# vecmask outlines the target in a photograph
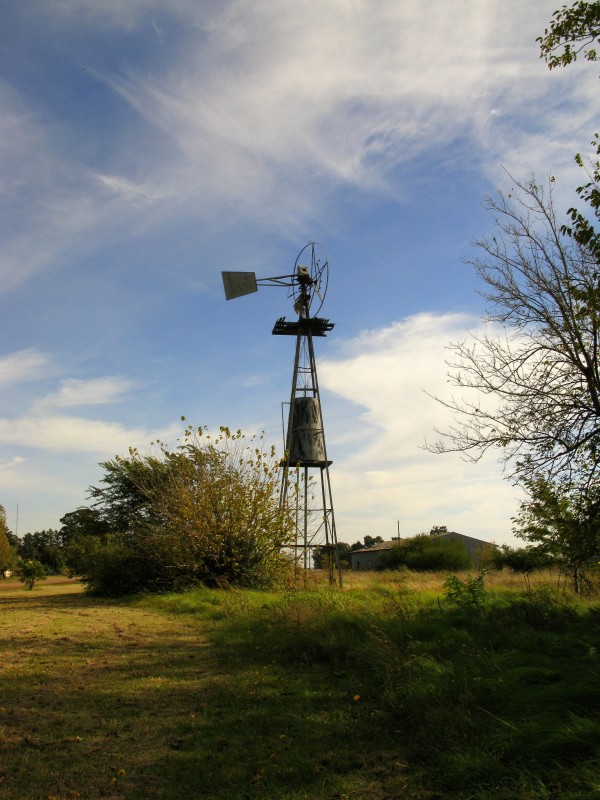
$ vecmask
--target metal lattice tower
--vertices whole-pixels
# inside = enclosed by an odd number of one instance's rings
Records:
[[[337,538],[329,468],[331,464],[327,454],[313,339],[324,336],[335,327],[330,321],[311,314],[311,303],[319,311],[323,303],[328,281],[328,260],[321,247],[312,241],[301,252],[296,260],[293,275],[256,280],[254,273],[223,273],[226,297],[231,299],[257,290],[258,285],[284,285],[290,287],[297,319],[287,322],[283,316],[277,320],[272,331],[273,335],[295,336],[296,341],[287,430],[284,431],[285,453],[281,463],[282,471],[280,504],[289,508],[295,513],[296,534],[293,549],[294,562],[305,569],[310,569],[313,551],[319,547],[322,560],[326,560],[330,582],[342,583],[337,544]]]

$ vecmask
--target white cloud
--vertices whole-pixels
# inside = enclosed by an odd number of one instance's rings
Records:
[[[438,457],[423,450],[425,438],[432,438],[434,427],[447,428],[449,420],[448,411],[425,394],[425,390],[441,397],[448,396],[449,389],[445,373],[445,349],[449,342],[465,338],[469,326],[476,335],[482,325],[475,318],[456,314],[440,315],[418,314],[380,330],[366,331],[347,345],[341,357],[325,359],[319,366],[321,387],[355,404],[354,419],[346,412],[340,422],[336,421],[335,400],[330,401],[332,412],[326,418],[329,455],[335,459],[332,474],[336,507],[339,513],[338,534],[343,540],[356,540],[369,533],[392,537],[398,519],[405,534],[414,534],[439,523],[467,534],[500,541],[512,541],[510,519],[514,514],[520,493],[502,479],[501,467],[494,458],[487,458],[476,464],[466,463],[453,453]]]
[[[46,396],[35,405],[37,409],[51,406],[58,407],[66,407],[80,405],[94,405],[111,403],[115,402],[136,385],[133,381],[117,377],[104,377],[90,380],[70,379],[63,381],[58,391]]]
[[[48,450],[66,453],[92,453],[97,456],[106,457],[127,453],[130,446],[144,448],[157,439],[168,441],[174,439],[181,431],[181,426],[171,426],[161,430],[147,430],[140,428],[128,428],[118,423],[74,417],[49,415],[25,417],[17,419],[0,419],[0,444],[40,450]]]
[[[104,47],[110,48],[113,25],[140,37],[173,38],[150,70],[140,61],[124,56],[112,73],[101,76],[90,65],[86,73],[105,81],[140,114],[138,123],[98,129],[98,140],[109,135],[114,143],[110,169],[90,163],[91,148],[72,146],[78,137],[66,118],[52,124],[6,85],[0,85],[2,190],[13,211],[0,263],[0,289],[11,288],[74,249],[90,247],[186,210],[222,229],[234,218],[240,223],[249,220],[292,239],[328,207],[332,193],[347,186],[408,198],[417,178],[410,172],[417,157],[455,168],[457,156],[493,178],[502,162],[519,177],[534,170],[573,171],[572,156],[594,129],[587,109],[595,108],[596,77],[591,70],[548,73],[536,52],[535,36],[542,31],[550,12],[545,2],[508,1],[501,10],[477,0],[446,0],[433,6],[414,0],[380,2],[329,0],[316,6],[312,0],[261,0],[254,2],[193,3],[186,0],[111,2],[80,1],[53,6],[51,20],[40,4],[38,24],[50,24],[66,49],[78,26],[86,33],[98,26]]]
[[[12,384],[30,380],[38,379],[49,363],[46,356],[32,349],[26,349],[11,354],[0,359],[0,385]]]
[[[465,338],[468,329],[481,334],[481,322],[473,316],[461,314],[438,315],[421,313],[381,329],[364,332],[345,346],[345,354],[337,360],[325,359],[320,367],[321,382],[329,390],[363,407],[362,419],[374,433],[371,444],[359,456],[364,466],[366,456],[370,466],[379,465],[396,457],[392,454],[401,452],[404,458],[421,458],[421,446],[427,433],[442,425],[447,416],[446,410],[426,395],[425,391],[435,395],[447,395],[445,368],[446,349],[450,341]]]

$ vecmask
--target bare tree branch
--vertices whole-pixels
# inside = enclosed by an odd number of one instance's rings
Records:
[[[425,446],[432,452],[458,452],[471,460],[479,460],[487,450],[500,449],[502,462],[509,466],[511,476],[519,481],[541,471],[550,476],[565,476],[582,467],[595,471],[599,462],[595,452],[600,443],[600,380],[598,361],[600,306],[599,264],[590,250],[561,231],[552,200],[554,182],[552,177],[545,188],[533,181],[516,182],[512,193],[488,200],[487,206],[496,217],[497,236],[474,243],[481,254],[470,261],[485,286],[481,293],[489,305],[485,320],[501,328],[502,335],[488,335],[450,344],[449,382],[464,393],[464,398],[436,399],[454,414],[454,422],[435,443]]]

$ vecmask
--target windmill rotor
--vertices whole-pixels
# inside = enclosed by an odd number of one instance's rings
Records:
[[[294,308],[299,313],[304,305],[308,315],[309,309],[313,317],[318,314],[324,302],[329,278],[329,265],[327,253],[323,247],[317,242],[309,242],[300,252],[296,259],[291,284],[291,294],[294,300]]]
[[[293,298],[295,312],[302,317],[316,317],[324,302],[329,278],[329,265],[327,253],[321,245],[316,242],[309,242],[300,252],[295,260],[293,274],[257,278],[255,272],[223,271],[222,276],[226,299],[230,300],[259,291],[258,287],[275,286],[283,286],[288,288],[288,296]]]

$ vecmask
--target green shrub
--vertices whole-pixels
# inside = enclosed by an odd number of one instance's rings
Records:
[[[31,591],[38,580],[45,580],[47,576],[44,565],[39,561],[32,559],[28,559],[20,562],[16,572],[19,579]]]
[[[446,600],[456,605],[461,608],[470,608],[479,609],[485,604],[485,593],[484,574],[483,572],[476,576],[468,575],[463,582],[457,576],[453,575],[447,577],[443,585]]]
[[[112,533],[97,535],[74,535],[68,549],[68,565],[71,573],[80,576],[91,592],[110,595],[183,590],[200,583],[251,587],[269,586],[279,582],[289,565],[281,551],[292,539],[291,513],[279,506],[279,464],[273,449],[265,449],[261,438],[246,439],[240,431],[234,433],[223,427],[215,439],[201,429],[188,428],[175,451],[160,442],[155,454],[142,456],[133,448],[128,455],[102,463],[105,471],[101,487],[92,487],[90,491],[100,517]]]
[[[429,535],[423,534],[407,540],[403,540],[389,550],[380,552],[378,570],[397,569],[403,566],[416,571],[458,570],[467,569],[472,566],[471,560],[464,545],[459,541],[454,539],[433,537]]]

